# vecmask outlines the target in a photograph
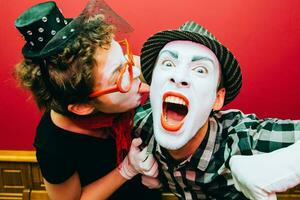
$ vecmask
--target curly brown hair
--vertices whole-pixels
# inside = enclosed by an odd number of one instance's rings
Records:
[[[14,75],[20,86],[31,91],[36,103],[39,108],[48,110],[52,109],[62,114],[67,115],[73,114],[68,111],[67,106],[72,103],[85,103],[89,101],[88,94],[90,94],[94,85],[93,68],[95,65],[94,54],[97,47],[104,48],[109,48],[113,37],[114,27],[104,22],[103,16],[97,15],[85,21],[81,31],[77,37],[68,43],[68,44],[60,54],[51,57],[47,59],[48,65],[48,70],[47,81],[45,81],[45,76],[42,74],[40,65],[37,61],[26,58],[16,65],[15,68]],[[47,82],[51,84],[51,88],[47,83]]]

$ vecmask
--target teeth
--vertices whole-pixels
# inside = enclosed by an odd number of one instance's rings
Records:
[[[165,102],[170,103],[180,104],[186,106],[186,104],[184,100],[178,97],[172,96],[168,96],[165,100]]]

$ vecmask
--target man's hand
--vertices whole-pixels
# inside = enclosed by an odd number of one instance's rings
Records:
[[[288,147],[277,150],[270,153],[267,153],[250,156],[243,156],[239,155],[233,156],[230,160],[230,166],[234,182],[236,189],[244,193],[245,196],[251,199],[258,200],[276,200],[276,192],[282,192],[299,184],[300,184],[300,140],[298,142]]]
[[[147,151],[147,147],[145,147],[142,151],[139,149],[139,145],[143,142],[140,138],[134,138],[132,142],[129,153],[128,154],[120,165],[119,167],[119,171],[124,178],[129,179],[130,179],[139,173],[149,176],[156,177],[158,173],[158,165],[155,159],[152,154],[148,154]]]

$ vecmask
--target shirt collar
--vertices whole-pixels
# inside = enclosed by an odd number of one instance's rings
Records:
[[[216,118],[210,117],[209,120],[209,127],[210,127],[207,134],[207,142],[202,153],[202,154],[197,155],[197,152],[199,149],[193,154],[192,158],[194,157],[198,157],[198,166],[197,166],[201,171],[205,171],[207,168],[213,154],[215,145],[216,137],[218,129],[218,125],[215,119]]]
[[[215,119],[214,117],[210,117],[209,120],[209,128],[207,133],[204,139],[200,145],[196,152],[187,159],[181,162],[180,165],[183,165],[191,162],[196,164],[196,166],[199,170],[204,171],[206,170],[213,154],[214,150],[217,133],[219,129],[219,125]],[[161,148],[154,139],[154,135],[153,135],[148,145],[147,152],[151,153],[149,152],[157,153],[164,158],[167,158],[162,154],[162,150]]]

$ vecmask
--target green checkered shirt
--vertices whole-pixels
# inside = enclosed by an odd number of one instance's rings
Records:
[[[268,119],[259,119],[253,114],[244,114],[238,110],[234,110],[220,111],[213,114],[209,119],[209,129],[203,141],[193,155],[183,162],[179,163],[170,156],[167,151],[158,145],[155,141],[153,136],[152,117],[152,112],[149,101],[142,106],[138,108],[135,117],[134,132],[143,138],[151,138],[148,148],[150,148],[158,161],[160,168],[160,180],[163,184],[165,190],[173,193],[181,199],[204,199],[231,200],[235,199],[239,200],[246,199],[243,195],[234,188],[229,163],[231,156],[240,154],[245,155],[250,155],[265,152],[270,152],[280,148],[286,147],[300,140],[300,120],[285,120],[266,118]]]

